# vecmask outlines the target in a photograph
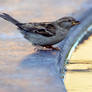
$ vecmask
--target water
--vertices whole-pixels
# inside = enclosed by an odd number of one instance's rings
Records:
[[[61,90],[65,90],[63,82],[60,82],[59,78],[58,80],[57,74],[53,71],[55,71],[55,66],[54,66],[56,58],[57,58],[55,54],[58,54],[55,52],[42,52],[41,56],[39,53],[33,54],[35,53],[34,48],[28,41],[23,38],[23,37],[16,28],[15,26],[10,23],[9,23],[2,19],[0,19],[0,92],[31,92],[38,92],[36,91],[43,92],[48,92],[48,89],[52,90],[49,92],[61,92]],[[48,21],[52,21],[62,17],[71,15],[72,16],[77,15],[77,11],[79,13],[84,11],[92,6],[92,0],[45,0],[0,0],[0,12],[5,12],[11,15],[15,18],[22,22],[31,22]],[[79,64],[70,64],[69,66],[71,67],[71,66],[75,67],[75,65],[76,65],[76,69],[79,69],[78,71],[71,71],[73,70],[72,68],[70,72],[68,67],[68,71],[66,73],[65,79],[65,83],[66,89],[70,92],[78,92],[82,91],[87,92],[91,90],[92,89],[91,76],[92,78],[91,71],[82,71],[80,72],[81,67],[85,70],[84,67],[84,65],[86,66],[86,64],[84,64],[82,65],[78,68]],[[34,60],[40,60],[39,57],[44,61],[43,63],[39,62],[41,63],[34,62]],[[83,57],[79,58],[76,56],[77,58],[73,58],[77,60],[78,59],[80,60]],[[87,67],[91,66],[91,64],[87,64]],[[48,58],[44,56],[48,54]],[[36,67],[37,63],[39,65]],[[44,62],[46,61],[50,61],[48,62]],[[89,58],[85,59],[88,60]],[[91,57],[90,60],[92,60]],[[82,52],[84,51],[83,49]],[[90,55],[85,55],[88,56]],[[36,68],[33,67],[35,66]],[[34,81],[35,79],[35,83]],[[30,87],[31,85],[31,89]]]
[[[70,60],[68,65],[66,65],[67,69],[67,71],[65,77],[65,84],[68,91],[69,92],[83,92],[81,91],[86,92],[91,92],[92,90],[92,77],[91,79],[92,75],[92,51],[91,47],[92,49],[92,43],[91,45],[92,41],[92,36],[90,36],[87,41],[86,39],[83,43],[84,44],[80,44],[77,48],[72,54],[72,56]]]
[[[86,92],[91,92],[92,90],[92,81],[91,83],[92,79],[92,62],[90,65],[87,61],[88,64],[84,63],[86,64],[79,63],[81,64],[70,64],[68,65],[68,69],[65,76],[65,84],[68,91],[69,92],[83,92],[81,91]],[[84,60],[83,63],[85,62]]]

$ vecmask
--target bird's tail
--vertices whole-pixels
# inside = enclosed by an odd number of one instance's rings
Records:
[[[3,14],[0,14],[0,17],[16,25],[17,27],[17,24],[21,23],[20,22],[16,20],[12,17],[9,15],[5,13],[1,13]]]

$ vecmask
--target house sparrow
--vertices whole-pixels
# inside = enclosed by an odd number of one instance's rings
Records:
[[[59,19],[55,21],[50,22],[46,22],[32,23],[33,22],[27,23],[22,23],[16,20],[12,17],[9,15],[5,13],[1,13],[3,14],[0,14],[0,17],[12,23],[17,26],[20,31],[24,36],[24,38],[25,38],[30,41],[33,45],[44,46],[42,47],[50,48],[56,50],[60,49],[56,47],[51,46],[53,45],[57,43],[58,43],[64,39],[70,29],[71,28],[76,25],[80,24],[80,22],[75,20],[73,17],[64,17]]]

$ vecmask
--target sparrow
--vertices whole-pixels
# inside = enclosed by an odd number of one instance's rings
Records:
[[[33,45],[41,46],[55,50],[59,50],[59,48],[57,47],[53,47],[52,45],[56,44],[63,40],[66,36],[71,28],[76,25],[80,24],[81,23],[74,18],[69,16],[68,17],[64,17],[54,21],[50,22],[41,22],[35,23],[37,22],[22,23],[18,21],[9,15],[5,13],[1,13],[3,14],[0,14],[0,17],[12,23],[17,26],[17,27],[23,35],[24,37],[25,38],[30,41]]]

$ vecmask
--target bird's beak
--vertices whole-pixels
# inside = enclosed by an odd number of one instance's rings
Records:
[[[80,24],[80,21],[73,21],[72,24],[73,26],[76,25]]]

